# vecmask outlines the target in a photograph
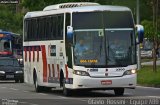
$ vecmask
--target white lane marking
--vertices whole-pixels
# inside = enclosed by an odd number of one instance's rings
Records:
[[[27,102],[18,102],[18,103],[30,105],[39,105],[37,104]]]
[[[22,91],[26,93],[30,91]]]
[[[138,86],[135,87],[142,88],[151,89],[160,90],[160,88],[150,87]]]
[[[14,88],[9,88],[12,90],[17,90],[15,91],[19,90]]]
[[[42,93],[37,93],[42,95],[46,95],[48,94]]]
[[[81,99],[81,101],[87,101],[89,100]]]
[[[67,97],[59,96],[57,96],[58,98],[63,99],[69,99]]]
[[[17,103],[25,104],[28,102],[19,102]]]
[[[28,103],[30,105],[37,105],[39,104]]]
[[[159,98],[160,100],[160,96],[148,96],[146,97],[153,98]]]

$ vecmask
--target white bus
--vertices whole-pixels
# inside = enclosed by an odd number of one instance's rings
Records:
[[[136,30],[131,10],[129,8],[120,6],[111,6],[101,5],[97,3],[82,2],[78,3],[66,3],[48,6],[42,11],[29,12],[25,15],[24,20],[24,38],[23,45],[24,49],[23,53],[24,61],[24,78],[25,82],[30,84],[34,84],[37,92],[39,92],[45,89],[50,89],[53,87],[62,87],[64,95],[71,95],[72,91],[75,90],[85,89],[90,90],[114,90],[116,95],[124,95],[124,88],[135,88],[137,75],[136,74],[137,65],[136,56]],[[142,41],[143,31],[137,24],[140,42]],[[113,44],[114,42],[121,47],[114,49]],[[79,51],[78,52],[78,47],[81,47]],[[76,45],[80,41],[81,44]],[[81,48],[83,44],[85,47]]]

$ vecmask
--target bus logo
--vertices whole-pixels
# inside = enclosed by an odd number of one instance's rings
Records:
[[[90,69],[90,72],[98,72],[98,69]]]
[[[125,68],[117,68],[116,71],[125,71]]]

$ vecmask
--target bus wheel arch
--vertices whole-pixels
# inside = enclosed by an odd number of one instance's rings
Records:
[[[33,80],[35,87],[35,91],[37,92],[41,92],[42,91],[42,87],[38,85],[38,81],[36,69],[34,69],[33,72]]]
[[[72,92],[72,90],[67,88],[66,89],[65,83],[66,85],[65,81],[66,81],[64,77],[64,73],[62,69],[60,71],[60,86],[63,87],[63,94],[66,96],[71,96]]]
[[[37,78],[37,74],[35,68],[33,70],[33,81],[34,85]]]
[[[64,73],[62,69],[60,71],[60,87],[64,87],[63,86],[65,80],[64,77]]]

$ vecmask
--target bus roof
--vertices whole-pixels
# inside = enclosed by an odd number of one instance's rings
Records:
[[[43,9],[43,11],[58,10],[56,9],[69,8],[77,7],[88,6],[92,6],[101,5],[97,3],[87,2],[72,2],[70,3],[65,3],[53,5],[48,6]]]
[[[59,4],[58,5],[54,5],[48,6],[46,8],[45,7],[43,11],[39,11],[29,12],[26,14],[24,18],[30,18],[34,17],[45,16],[55,14],[65,13],[80,12],[85,12],[100,11],[131,11],[128,7],[120,6],[103,5],[102,5],[100,5],[97,3],[98,4],[89,5],[81,6],[77,6],[73,7],[75,6],[63,8],[58,8],[58,6],[63,6]]]

